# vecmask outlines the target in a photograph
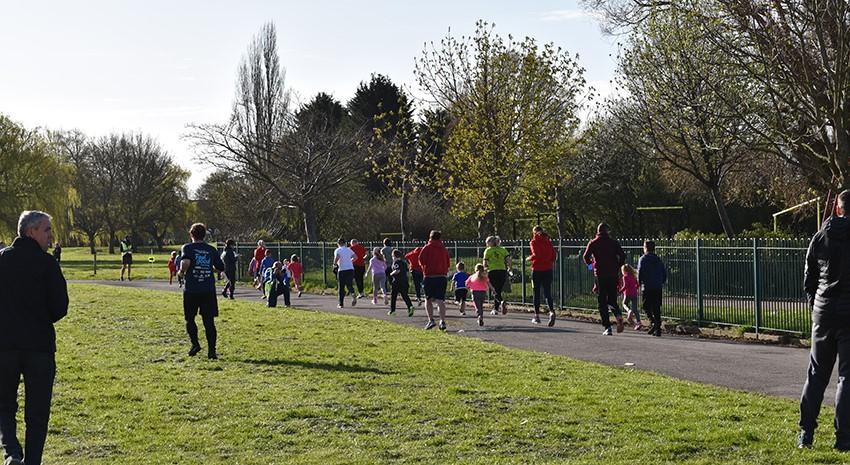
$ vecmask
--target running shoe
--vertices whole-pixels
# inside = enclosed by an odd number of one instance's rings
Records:
[[[549,312],[549,318],[548,325],[549,327],[553,327],[555,323],[556,317],[556,316],[555,312]]]
[[[372,304],[374,305],[378,305],[378,303],[377,299],[372,299]]]
[[[297,296],[300,298],[302,295],[302,291],[299,290]]]
[[[193,344],[188,353],[189,356],[194,356],[201,351],[201,346],[196,344],[194,346]]]
[[[337,308],[340,309],[344,308],[343,305],[339,304],[338,303]]]
[[[612,326],[608,326],[603,332],[602,335],[607,336],[613,336]]]
[[[352,301],[351,305],[354,306],[356,306],[357,301],[357,297],[356,295],[352,297]]]
[[[500,313],[495,309],[490,312],[491,315],[497,315]]]
[[[447,330],[446,329],[446,324],[444,320],[441,320],[439,324],[439,329],[443,331]]]
[[[425,330],[428,330],[432,329],[437,326],[437,325],[434,320],[429,320],[425,327]]]
[[[477,318],[477,321],[479,326],[483,326],[484,324],[483,316],[479,315]]]
[[[395,314],[395,311],[391,309],[387,313],[387,315],[392,316]]]
[[[412,305],[408,307],[408,317],[412,317],[414,314],[414,308]]]
[[[216,351],[212,350],[210,351],[208,351],[208,359],[214,360],[218,359],[218,357]]]
[[[637,331],[641,330],[643,326],[642,325],[639,321],[638,323],[636,323],[633,329],[636,331]]]
[[[465,316],[466,314],[465,310],[461,309],[459,311],[460,315],[461,315]]]
[[[24,462],[20,459],[13,457],[9,457],[3,462],[4,464],[5,465],[24,465]]]
[[[797,447],[801,449],[808,449],[812,448],[813,440],[813,434],[809,432],[805,431],[801,431],[798,436]]]
[[[540,321],[539,317],[536,316],[532,318],[531,322],[534,324],[539,324],[541,323],[541,319]]]

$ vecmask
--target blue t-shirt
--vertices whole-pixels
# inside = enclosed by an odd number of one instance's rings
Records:
[[[465,271],[457,271],[453,276],[453,280],[455,289],[466,289],[466,281],[469,276]]]
[[[270,270],[273,266],[275,261],[271,256],[265,256],[259,265],[260,267],[260,272],[261,276],[265,277],[266,270]]]
[[[181,250],[181,259],[186,259],[192,261],[185,273],[185,285],[184,292],[194,294],[215,293],[215,277],[213,273],[214,268],[220,271],[224,271],[224,265],[216,249],[207,243],[199,242],[184,245]]]

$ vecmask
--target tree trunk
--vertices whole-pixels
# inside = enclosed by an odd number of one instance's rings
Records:
[[[303,211],[304,224],[305,228],[305,234],[308,242],[319,242],[319,228],[316,208],[312,200],[308,200],[304,202],[302,211]]]
[[[566,220],[564,215],[565,205],[565,201],[560,187],[555,187],[556,207],[556,224],[558,237],[559,239],[563,237],[564,225]]]
[[[94,255],[96,254],[95,243],[95,239],[96,233],[92,232],[88,232],[87,235],[89,242],[90,252],[93,256]]]
[[[483,217],[479,218],[477,226],[477,240],[483,240],[490,234],[491,230],[490,224],[493,217],[493,212],[487,212]]]
[[[408,240],[409,236],[408,231],[408,205],[409,201],[408,184],[407,179],[402,182],[401,196],[400,217],[401,240],[404,241]]]
[[[116,233],[115,229],[114,229],[110,227],[109,230],[109,238],[108,253],[110,254],[115,254]]]
[[[735,233],[728,215],[719,187],[715,186],[710,189],[717,211],[717,212],[725,233],[728,238],[734,238]]]

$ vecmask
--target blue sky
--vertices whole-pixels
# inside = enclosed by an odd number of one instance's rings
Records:
[[[541,42],[552,42],[572,53],[578,53],[588,80],[604,94],[615,72],[616,38],[603,36],[593,16],[586,13],[577,1],[395,1],[200,1],[134,1],[110,0],[74,1],[0,0],[0,112],[30,127],[39,126],[54,129],[78,129],[95,136],[115,131],[140,131],[154,136],[177,161],[194,172],[189,185],[194,188],[201,184],[207,170],[197,165],[189,146],[180,139],[186,124],[224,122],[228,116],[234,91],[236,68],[250,41],[266,21],[275,22],[280,55],[287,72],[287,84],[304,102],[319,91],[328,92],[344,102],[350,98],[360,81],[368,80],[371,73],[383,73],[415,94],[419,93],[413,74],[414,58],[420,55],[426,42],[437,42],[451,31],[455,37],[471,33],[478,18],[494,23],[499,35],[530,36]]]

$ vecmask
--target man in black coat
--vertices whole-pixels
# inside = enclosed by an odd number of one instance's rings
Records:
[[[835,409],[836,438],[834,448],[841,451],[850,451],[850,393],[844,379],[850,376],[850,220],[846,216],[846,207],[850,206],[850,190],[844,190],[837,197],[838,216],[830,217],[812,239],[806,257],[804,284],[809,303],[812,307],[812,327],[810,361],[800,404],[800,433],[798,439],[798,448],[808,448],[812,445],[821,403],[837,357],[839,373]]]
[[[18,224],[18,236],[11,246],[0,251],[0,443],[4,450],[5,465],[22,465],[25,458],[27,465],[40,465],[47,434],[53,385],[56,370],[55,357],[56,346],[54,324],[67,314],[68,306],[67,286],[58,263],[47,251],[53,239],[51,217],[41,211],[26,211],[21,214]],[[25,388],[25,412],[26,432],[25,451],[21,447],[16,431],[17,392],[22,375]]]

